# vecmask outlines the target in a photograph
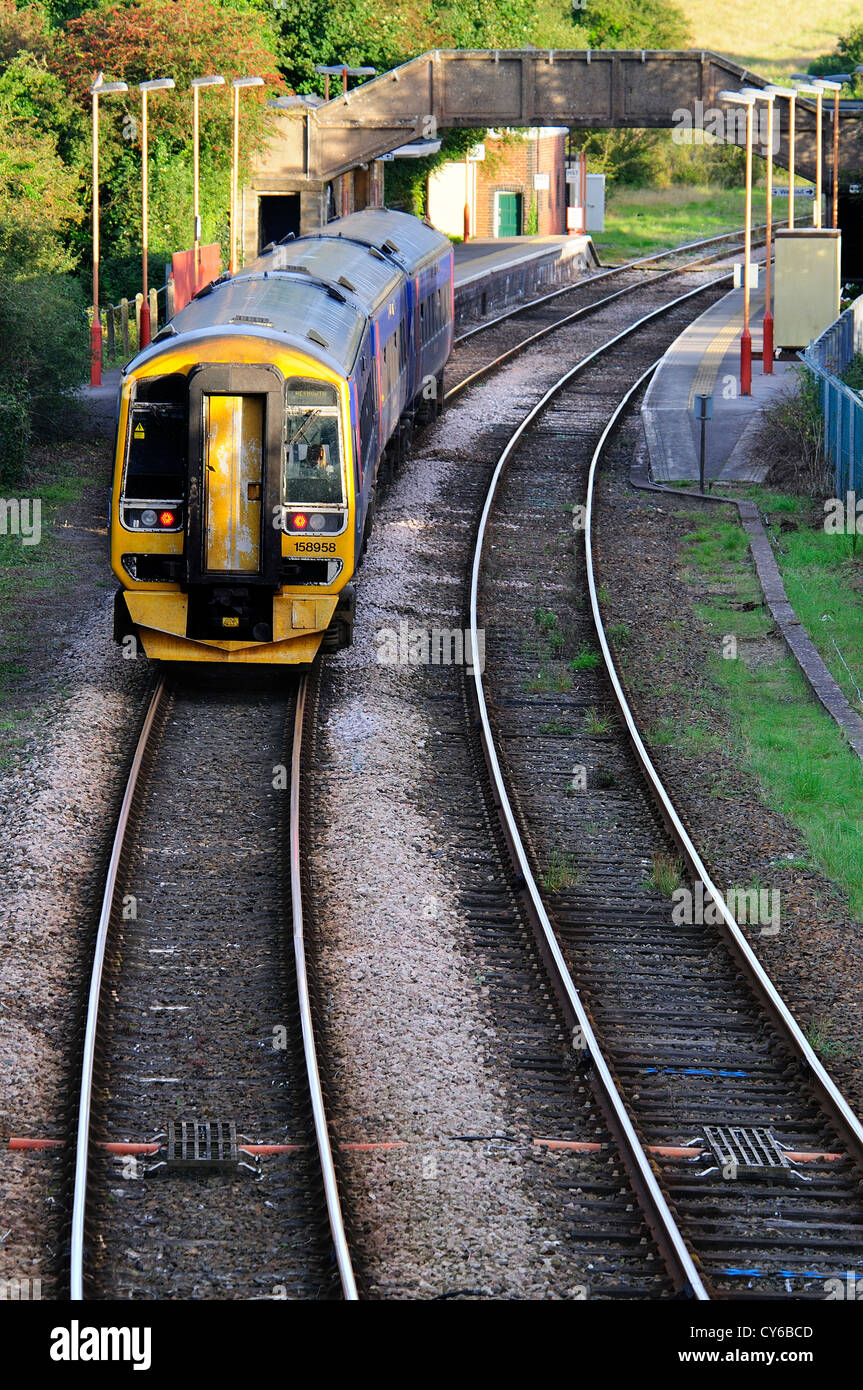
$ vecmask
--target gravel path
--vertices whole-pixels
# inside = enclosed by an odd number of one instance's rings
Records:
[[[7,1238],[0,1247],[0,1279],[41,1279],[43,1298],[57,1294],[52,1282],[64,1194],[62,1159],[54,1152],[10,1154],[6,1141],[13,1135],[57,1137],[63,1130],[71,1097],[69,1053],[80,1026],[81,986],[105,844],[111,832],[130,748],[129,741],[148,681],[144,663],[123,660],[111,639],[111,601],[101,594],[98,610],[81,623],[73,643],[61,650],[50,674],[69,692],[59,699],[52,718],[28,730],[22,758],[0,774],[0,849],[5,865],[0,954],[0,1205]]]

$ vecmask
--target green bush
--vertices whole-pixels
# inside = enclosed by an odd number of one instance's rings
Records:
[[[11,373],[0,378],[0,484],[17,484],[22,477],[26,461],[31,429],[29,405],[25,386],[22,379]]]
[[[2,405],[3,458],[0,467],[9,481],[20,475],[30,436],[47,439],[67,427],[74,407],[72,393],[86,380],[89,351],[86,305],[81,287],[72,275],[46,274],[23,279],[0,279],[0,340],[8,347],[0,366],[0,401]],[[17,430],[16,440],[9,438]]]
[[[103,258],[100,264],[100,304],[103,309],[112,304],[117,305],[124,296],[131,301],[133,313],[135,295],[142,289],[142,257],[140,253],[110,255]],[[158,290],[165,284],[165,256],[149,254],[148,259],[148,285]],[[88,303],[92,292],[92,279],[85,273],[82,277],[82,284]]]

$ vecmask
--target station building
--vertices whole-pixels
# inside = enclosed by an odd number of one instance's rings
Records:
[[[463,236],[465,202],[470,208],[470,236],[480,238],[566,234],[566,127],[489,130],[482,143],[473,147],[466,160],[453,160],[433,170],[428,181],[428,215],[433,225],[450,236]],[[255,155],[250,176],[240,190],[241,243],[244,260],[254,259],[267,243],[292,232],[297,236],[318,229],[329,221],[369,206],[381,206],[385,199],[385,169],[394,155],[360,164],[324,183],[290,169],[292,112],[277,113],[273,131]],[[419,141],[410,148],[415,156]]]
[[[463,236],[465,205],[469,210],[471,236],[481,239],[530,235],[561,235],[566,233],[566,127],[537,127],[524,130],[489,130],[483,142],[472,149],[465,160],[449,162],[432,171],[428,183],[428,217],[435,227],[451,236]]]

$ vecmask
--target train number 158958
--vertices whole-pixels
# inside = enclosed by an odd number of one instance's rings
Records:
[[[337,548],[336,543],[332,542],[305,540],[295,542],[295,551],[300,552],[327,553],[335,553]]]

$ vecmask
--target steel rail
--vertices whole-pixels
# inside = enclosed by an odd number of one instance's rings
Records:
[[[627,285],[591,303],[580,307],[538,330],[485,364],[457,383],[445,393],[444,400],[448,402],[462,391],[519,353],[525,348],[563,327],[583,317],[594,313],[619,298],[639,292],[645,288],[644,284]],[[687,265],[662,272],[649,282],[651,287],[666,278],[689,271],[698,263],[691,262]],[[715,280],[707,282],[707,286],[731,277],[731,270]],[[491,327],[500,320],[492,320],[487,326]],[[522,312],[528,305],[512,312]],[[706,287],[698,286],[696,292]]]
[[[855,1155],[858,1165],[863,1166],[863,1124],[836,1086],[806,1039],[797,1022],[762,965],[710,876],[661,779],[643,741],[619,677],[609,645],[599,606],[592,547],[592,531],[595,475],[608,440],[632,398],[658,367],[660,359],[651,365],[619,402],[607,423],[594,452],[588,474],[585,519],[585,547],[587,574],[593,621],[616,702],[624,721],[633,749],[662,815],[682,851],[695,880],[700,880],[716,906],[739,961],[776,1023],[812,1076],[814,1088]]]
[[[597,1040],[588,1015],[565,960],[533,874],[500,767],[486,703],[478,637],[478,596],[483,547],[489,518],[500,479],[521,438],[554,397],[593,362],[649,322],[728,278],[725,274],[647,313],[575,364],[546,391],[513,431],[495,466],[479,522],[471,572],[469,607],[472,676],[479,715],[481,742],[498,807],[530,904],[532,917],[542,934],[543,955],[553,970],[557,991],[565,1005],[569,1020],[580,1033],[579,1043],[589,1054],[636,1184],[646,1199],[646,1217],[661,1247],[676,1267],[678,1278],[696,1300],[705,1301],[710,1297],[638,1135]]]
[[[89,989],[77,1131],[70,1257],[70,1296],[73,1301],[83,1300],[84,1233],[87,1195],[93,1074],[104,964],[120,864],[140,772],[152,729],[167,690],[164,675],[153,693],[135,751],[115,831],[102,901]],[[345,1233],[315,1049],[303,931],[300,820],[300,787],[302,736],[308,681],[307,675],[300,682],[295,712],[291,764],[290,825],[289,829],[292,930],[304,1055],[329,1220],[343,1293],[346,1300],[357,1300],[357,1292]]]
[[[142,763],[154,722],[165,696],[166,682],[162,676],[152,696],[138,740],[121,806],[112,846],[95,945],[88,1000],[77,1130],[70,1253],[70,1299],[75,1302],[83,1299],[84,1228],[86,1207],[93,1076],[97,1030],[104,964],[111,916],[116,890],[118,872],[128,824]]]
[[[454,346],[458,347],[467,340],[499,324],[555,299],[587,287],[608,277],[630,271],[655,261],[667,259],[684,251],[711,245],[717,242],[743,238],[743,233],[738,231],[698,240],[614,266],[607,267],[594,274],[545,294],[531,299],[473,327],[454,339]],[[691,269],[720,258],[722,252],[698,258],[659,274],[652,283],[657,283],[667,276],[685,273]],[[766,223],[752,230],[754,234],[766,229]],[[762,241],[755,244],[753,248],[767,244]],[[562,318],[561,323],[568,321]]]
[[[346,1300],[357,1301],[358,1295],[345,1230],[317,1060],[306,964],[303,911],[301,860],[300,791],[302,735],[309,678],[304,674],[300,683],[296,705],[291,763],[290,822],[290,880],[293,941],[305,1061],[330,1226],[343,1293]]]

